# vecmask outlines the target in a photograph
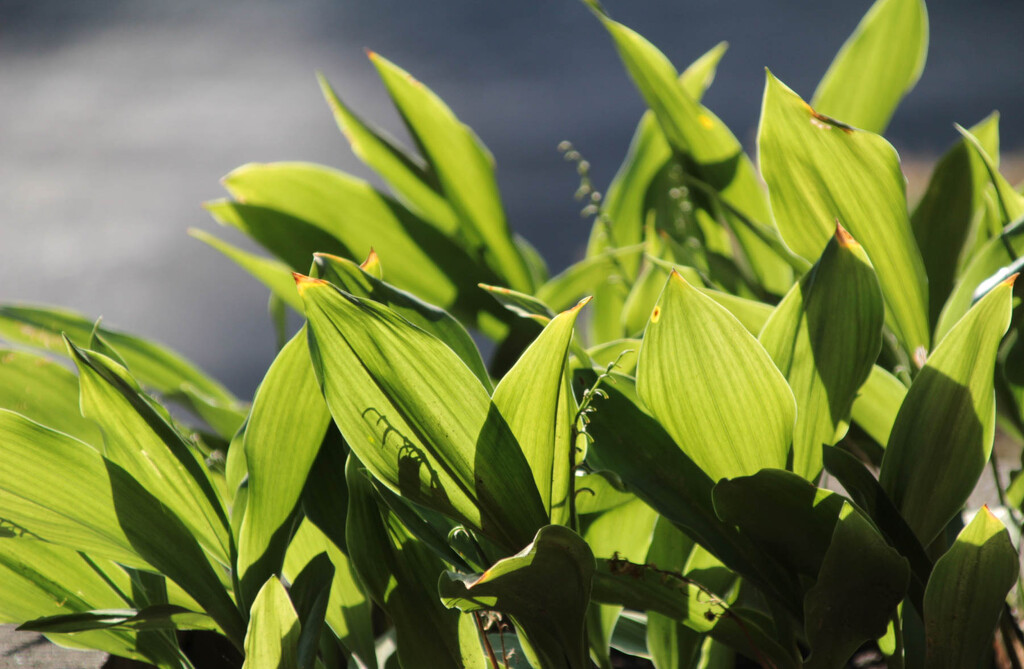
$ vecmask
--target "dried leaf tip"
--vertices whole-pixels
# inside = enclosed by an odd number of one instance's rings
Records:
[[[853,237],[841,224],[838,219],[835,219],[836,227],[835,236],[839,245],[845,248],[859,248],[860,244]]]
[[[593,296],[587,296],[582,299],[573,307],[568,311],[579,311],[589,303],[593,298]]]
[[[1011,275],[1000,283],[1002,283],[1002,285],[1006,285],[1012,287],[1016,280],[1019,275],[1019,272]]]
[[[372,245],[367,256],[363,263],[360,264],[360,268],[365,269],[374,266],[378,265],[380,262],[379,257]]]
[[[327,281],[311,277],[295,272],[292,273],[297,289],[300,295],[304,294],[305,290],[312,286],[319,285],[324,285],[328,283]]]
[[[372,60],[376,60],[379,57],[377,53],[368,47],[364,47],[364,50],[368,58]]]

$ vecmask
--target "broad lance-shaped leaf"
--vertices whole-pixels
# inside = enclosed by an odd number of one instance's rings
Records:
[[[196,456],[173,426],[150,403],[124,368],[105,356],[78,348],[68,340],[68,348],[79,370],[82,413],[96,422],[104,432],[104,456],[124,468],[157,499],[171,509],[194,534],[197,539],[217,560],[226,565],[231,563],[230,528],[225,511],[202,462]]]
[[[536,487],[552,524],[568,524],[571,518],[572,477],[575,471],[577,457],[573,442],[573,424],[578,406],[572,389],[567,367],[568,353],[577,316],[588,300],[555,317],[528,348],[495,388],[493,402],[507,423],[530,467]]]
[[[968,251],[967,246],[980,209],[985,206],[986,191],[990,182],[989,173],[981,157],[963,137],[941,157],[935,168],[925,193],[911,216],[911,224],[929,277],[929,300],[930,324],[934,326],[953,287],[962,258]],[[998,155],[998,113],[993,113],[970,130],[982,142],[988,155]]]
[[[295,279],[306,306],[313,364],[336,424],[352,450],[377,479],[402,496],[466,523],[511,551],[529,542],[537,528],[545,524],[548,517],[526,460],[510,428],[479,381],[450,348],[380,304],[346,294],[325,281],[299,276]]]
[[[905,183],[898,157],[892,146],[880,136],[856,129],[817,113],[796,94],[768,72],[758,137],[761,172],[768,186],[773,214],[783,239],[792,250],[810,261],[818,258],[833,233],[837,220],[862,244],[876,272],[887,307],[886,319],[910,354],[916,354],[918,348],[929,349],[927,280],[924,266],[912,233],[906,206]]]
[[[796,399],[797,413],[793,439],[792,470],[811,481],[821,472],[821,445],[835,443],[838,426],[846,420],[858,390],[867,379],[881,348],[884,306],[874,273],[863,249],[840,225],[817,263],[783,299],[761,332],[759,340],[787,379]]]
[[[892,115],[903,96],[916,84],[924,67],[928,44],[928,18],[924,0],[877,0],[837,55],[819,84],[811,103],[819,111],[858,128],[880,134],[884,132]]]
[[[949,550],[937,561],[925,592],[924,617],[927,648],[927,666],[940,669],[973,666],[989,651],[999,618],[1005,607],[1005,597],[1020,575],[1018,557],[1005,526],[984,506],[967,527],[963,529]]]
[[[388,272],[389,282],[478,325],[496,327],[494,314],[505,317],[492,301],[475,288],[478,282],[501,283],[497,275],[483,266],[457,243],[389,197],[377,191],[368,183],[332,169],[307,163],[246,164],[224,177],[223,185],[238,202],[271,208],[303,220],[336,238],[356,258],[365,258],[372,247],[385,258],[402,258]]]
[[[306,518],[299,526],[289,545],[284,565],[284,575],[291,583],[315,557],[325,552],[334,566],[325,618],[333,633],[347,650],[357,656],[365,665],[376,668],[372,622],[372,603],[360,585],[351,560],[345,553],[310,521]]]
[[[445,568],[444,564],[430,548],[414,538],[393,512],[379,503],[367,473],[359,461],[350,456],[346,469],[346,479],[350,495],[346,526],[351,561],[367,594],[388,614],[394,624],[400,666],[417,667],[447,667],[463,666],[469,669],[484,669],[484,656],[471,618],[446,608],[439,599],[435,581]]]
[[[407,320],[443,341],[460,357],[487,389],[491,390],[491,382],[476,345],[464,327],[446,311],[421,300],[414,295],[390,285],[351,260],[317,252],[314,256],[313,272],[316,278],[326,279],[352,295],[369,298],[390,308]],[[382,267],[379,256],[372,250],[364,264],[370,269]]]
[[[638,361],[637,390],[647,407],[684,451],[714,480],[752,474],[764,468],[784,468],[792,438],[796,404],[786,381],[765,350],[730,313],[687,283],[678,273],[673,270],[647,327]]]
[[[402,202],[425,220],[433,224],[448,235],[453,235],[459,228],[458,217],[440,191],[437,178],[419,157],[411,154],[395,140],[382,131],[366,123],[348,108],[332,88],[325,77],[318,73],[318,80],[323,94],[331,109],[338,127],[349,143],[354,154],[381,177]]]
[[[75,437],[97,448],[102,445],[102,434],[94,423],[80,415],[78,378],[65,367],[47,358],[29,352],[0,349],[0,408],[11,410],[48,427]]]
[[[2,447],[0,474],[0,513],[13,533],[44,540],[140,569],[154,569],[176,582],[214,618],[228,637],[240,644],[244,626],[237,610],[190,528],[116,463],[107,460],[93,448],[6,410],[0,410],[0,443]]]
[[[302,313],[302,302],[295,293],[291,276],[292,271],[288,265],[281,261],[245,251],[202,230],[193,228],[188,231],[189,235],[221,253],[236,264],[269,289],[271,293],[298,313]]]
[[[301,630],[300,622],[285,587],[277,577],[271,576],[259,591],[251,610],[248,629],[245,638],[245,660],[242,669],[299,669],[298,660],[298,647]]]
[[[906,594],[910,573],[908,561],[899,554],[851,504],[844,502],[814,585],[807,592],[804,602],[804,619],[811,654],[804,666],[808,669],[827,669],[843,666],[863,643],[883,636],[896,608]]]
[[[534,540],[516,555],[499,561],[482,574],[462,574],[449,571],[441,575],[438,586],[442,600],[446,606],[468,612],[485,610],[496,610],[510,615],[525,634],[544,668],[584,669],[589,666],[584,629],[595,566],[594,557],[588,544],[577,534],[564,526],[551,525],[539,529]]]
[[[993,444],[995,417],[993,368],[999,343],[1010,322],[1013,276],[993,290],[974,306],[939,344],[913,382],[896,419],[883,460],[880,475],[881,484],[923,544],[928,545],[966,501],[990,457]]]
[[[1010,224],[1024,217],[1024,195],[1017,193],[998,171],[996,157],[990,156],[981,141],[968,131],[957,126],[958,130],[975,154],[984,164],[994,191],[996,218],[999,227],[1004,228],[1003,233],[988,240],[972,257],[959,277],[949,298],[944,306],[935,330],[935,342],[940,341],[974,302],[978,288],[1005,267],[1016,261],[1024,252],[1024,236]]]
[[[851,418],[873,439],[883,448],[888,443],[892,428],[907,391],[907,387],[897,378],[883,368],[876,365],[872,367],[868,378],[858,391],[851,408]]]
[[[269,577],[280,572],[293,528],[293,517],[311,468],[323,441],[331,419],[319,389],[310,359],[306,329],[304,326],[278,354],[256,392],[243,439],[248,473],[248,501],[238,538],[237,571],[241,588],[240,599],[248,606]]]
[[[595,220],[588,245],[587,256],[592,256],[610,247],[620,247],[640,243],[643,238],[647,194],[655,177],[672,158],[672,150],[653,112],[649,110],[644,112],[631,140],[627,155],[611,183],[602,205],[603,216]],[[714,77],[718,63],[726,51],[727,43],[721,42],[689,66],[680,76],[681,85],[698,103]],[[635,273],[638,267],[637,260],[629,258],[620,261],[627,272]]]
[[[45,307],[0,305],[0,338],[13,342],[47,350],[62,356],[69,355],[62,334],[79,346],[91,348],[93,340],[98,338],[114,349],[141,384],[157,392],[165,398],[185,402],[224,436],[233,433],[244,417],[246,406],[217,381],[178,354],[157,343],[107,328],[77,313],[67,310]]]
[[[525,260],[514,243],[505,216],[494,173],[493,158],[470,128],[463,124],[439,97],[404,70],[377,54],[370,52],[370,57],[400,114],[421,148],[435,175],[446,199],[458,216],[461,230],[471,248],[479,246],[488,265],[512,288],[529,293],[533,288],[531,276]]]
[[[635,31],[609,18],[596,0],[585,0],[610,33],[622,60],[648,105],[655,115],[670,145],[682,158],[687,172],[712,188],[723,201],[743,217],[765,224],[769,222],[769,211],[752,163],[731,131],[708,109],[695,100],[679,82],[675,68],[663,53]],[[732,222],[733,231],[760,281],[770,292],[781,293],[787,290],[792,280],[790,267],[732,212],[727,210],[722,214]],[[713,204],[711,210],[720,208]]]

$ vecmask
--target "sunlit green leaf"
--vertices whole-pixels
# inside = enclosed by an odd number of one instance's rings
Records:
[[[995,407],[992,370],[1000,341],[1009,324],[1012,280],[1001,284],[975,305],[939,344],[909,389],[892,430],[881,467],[880,482],[924,545],[928,545],[961,507],[974,487],[991,454],[994,433]]]
[[[249,624],[245,639],[245,662],[242,669],[299,669],[297,654],[301,627],[300,622],[284,587],[277,577],[270,577],[260,590],[253,604],[249,620]]]
[[[395,140],[382,131],[366,123],[350,110],[335,92],[322,74],[317,74],[322,92],[332,111],[339,128],[349,142],[353,153],[376,172],[411,210],[450,236],[459,229],[458,217],[440,191],[437,177],[419,157],[411,154]]]
[[[948,668],[973,666],[989,652],[995,628],[1002,612],[1007,594],[1019,577],[1018,556],[1005,527],[985,506],[960,534],[949,550],[937,561],[925,593],[924,612],[928,667]]]
[[[769,189],[774,217],[785,242],[798,254],[809,260],[817,260],[839,222],[862,244],[876,272],[887,307],[886,319],[910,353],[929,348],[927,281],[924,265],[912,234],[905,200],[905,181],[895,149],[880,136],[852,128],[815,112],[795,93],[768,72],[758,139],[761,171]]]
[[[205,243],[221,253],[263,284],[279,299],[297,312],[302,313],[302,303],[294,289],[294,282],[291,278],[292,270],[287,264],[277,260],[263,257],[243,250],[216,237],[200,229],[189,229],[189,235]]]
[[[765,224],[770,222],[768,208],[752,163],[733,134],[713,113],[694,99],[678,80],[676,70],[662,52],[636,32],[608,17],[598,3],[588,0],[589,4],[611,35],[626,67],[648,105],[654,113],[669,144],[684,160],[686,171],[713,189],[724,202],[742,216]],[[760,281],[771,292],[779,294],[787,290],[792,278],[791,268],[745,225],[733,224],[733,231]],[[722,215],[735,220],[733,211],[722,211]]]
[[[305,301],[314,367],[335,421],[349,445],[375,477],[402,496],[467,523],[513,551],[526,544],[548,517],[526,460],[506,422],[479,381],[451,349],[384,306],[343,293],[325,281],[301,277],[298,287]]]
[[[444,605],[466,611],[495,610],[510,614],[521,628],[545,668],[584,669],[588,667],[585,633],[585,618],[594,570],[594,557],[587,543],[574,532],[564,526],[552,525],[541,528],[532,542],[516,555],[499,561],[484,573],[468,575],[449,571],[442,575],[438,585]]]
[[[567,357],[577,316],[585,301],[575,308],[563,313],[552,320],[495,388],[493,402],[507,423],[530,467],[533,479],[551,523],[566,525],[571,517],[572,503],[572,482],[577,458],[573,442],[573,430],[577,407],[567,371]]]
[[[853,126],[875,133],[883,133],[900,100],[916,83],[924,67],[928,44],[928,20],[924,0],[877,0],[839,52],[818,86],[811,103],[818,110]]]
[[[892,427],[907,392],[907,387],[898,379],[883,368],[876,365],[872,368],[869,376],[859,390],[851,409],[851,418],[883,448],[888,442]]]
[[[792,470],[810,480],[815,480],[821,470],[821,445],[835,443],[837,428],[848,416],[857,391],[867,379],[881,348],[884,307],[875,274],[861,246],[838,226],[835,235],[816,264],[784,298],[760,333],[759,340],[785,376],[796,398],[797,414],[793,437]]]
[[[405,71],[377,54],[370,52],[370,57],[400,114],[417,141],[438,180],[442,192],[459,219],[460,229],[471,247],[480,246],[488,265],[512,288],[526,292],[532,289],[532,279],[525,260],[514,243],[506,221],[494,173],[493,158],[472,131],[460,121],[440,98]]]
[[[637,389],[649,409],[679,445],[712,479],[752,474],[765,467],[785,468],[795,417],[794,398],[785,380],[762,346],[726,310],[688,284],[678,273],[673,272],[653,313],[645,333],[638,363]]]
[[[306,329],[302,328],[277,356],[257,390],[243,439],[248,473],[248,500],[238,539],[236,568],[241,589],[239,596],[245,602],[252,602],[267,578],[280,571],[293,527],[293,515],[331,419],[326,405],[322,399],[309,355]]]

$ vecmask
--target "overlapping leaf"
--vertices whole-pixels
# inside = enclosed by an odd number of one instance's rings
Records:
[[[1009,324],[1012,280],[1001,284],[975,305],[939,344],[913,382],[896,418],[881,467],[880,482],[924,545],[928,545],[961,507],[974,487],[991,454],[994,433],[995,403],[992,372],[999,343]]]
[[[638,362],[637,389],[648,408],[680,446],[712,479],[752,474],[765,467],[785,468],[795,417],[793,393],[763,347],[726,310],[688,284],[678,273],[672,272],[646,330]]]
[[[758,139],[761,171],[769,189],[773,214],[783,238],[792,250],[810,261],[818,258],[839,222],[862,244],[876,272],[887,307],[887,320],[910,353],[929,348],[927,277],[912,233],[905,198],[905,180],[894,148],[880,136],[855,129],[817,113],[772,74],[768,73]]]

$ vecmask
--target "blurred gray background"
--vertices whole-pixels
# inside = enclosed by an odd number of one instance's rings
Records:
[[[572,198],[578,179],[554,148],[567,138],[591,161],[594,181],[602,190],[621,161],[642,105],[601,26],[577,0],[480,1],[342,0],[253,1],[0,0],[0,300],[61,304],[177,348],[244,396],[250,394],[274,355],[274,339],[266,314],[267,291],[217,254],[184,234],[187,227],[216,228],[200,208],[200,202],[221,196],[218,177],[248,161],[311,160],[368,176],[338,133],[312,75],[321,68],[344,98],[365,116],[399,134],[400,124],[362,51],[370,47],[405,67],[441,95],[481,136],[497,157],[499,181],[512,225],[540,247],[555,271],[580,256],[587,229]],[[683,67],[721,39],[732,44],[706,101],[749,147],[753,142],[766,66],[806,98],[871,1],[839,3],[737,0],[605,0],[612,15],[643,33]],[[929,161],[957,137],[951,123],[973,124],[995,108],[1002,111],[1004,152],[1024,149],[1024,3],[1019,0],[930,1],[931,45],[924,77],[899,110],[887,135],[906,158]]]

